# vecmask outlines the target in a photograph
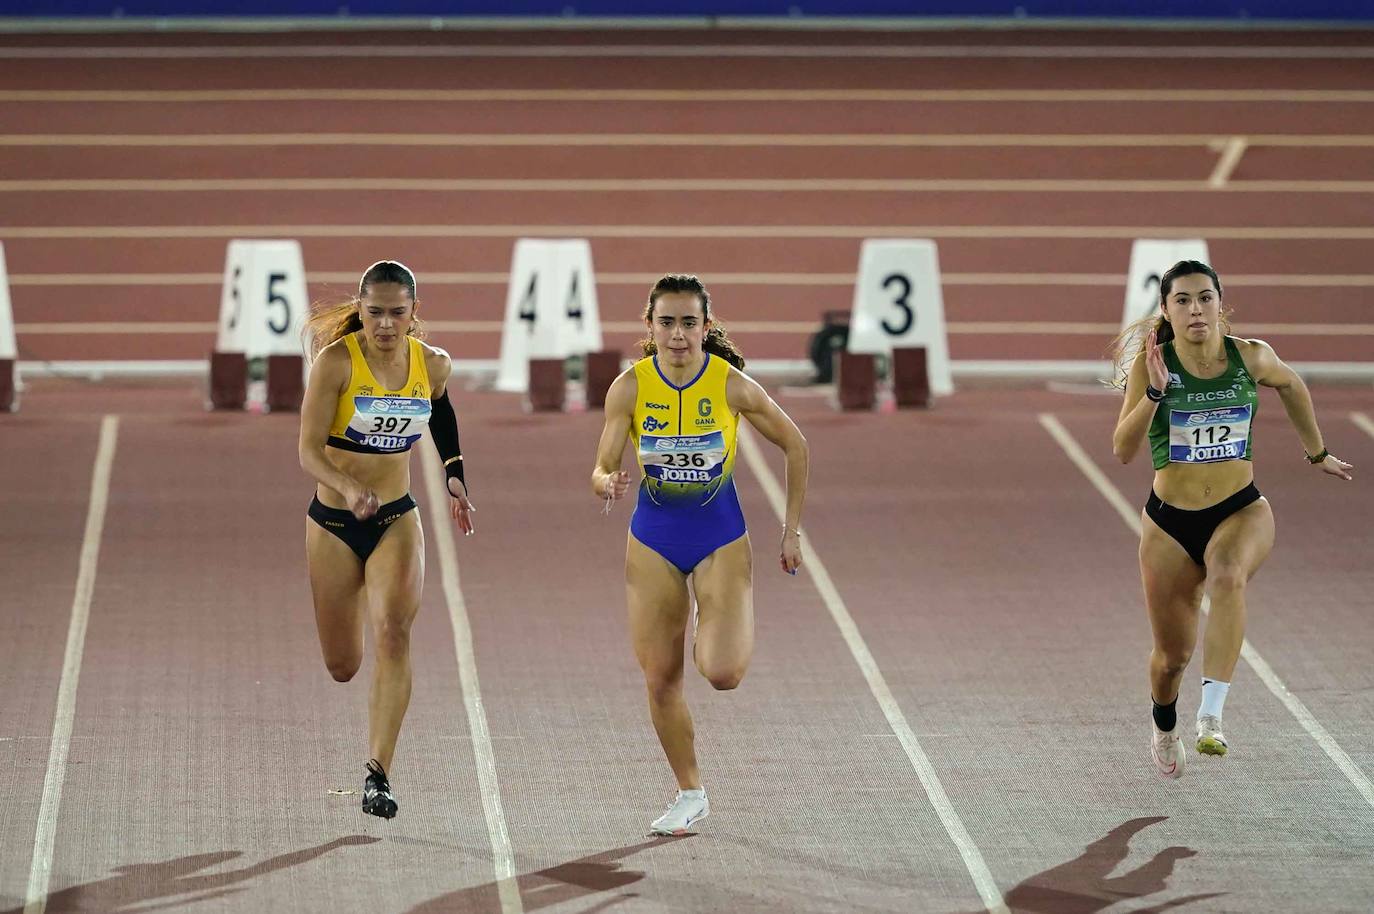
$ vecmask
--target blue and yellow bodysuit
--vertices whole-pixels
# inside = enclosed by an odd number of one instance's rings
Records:
[[[741,537],[747,530],[733,480],[738,419],[728,406],[726,395],[729,363],[706,352],[704,364],[696,377],[683,387],[674,386],[660,371],[656,357],[641,359],[634,367],[639,392],[630,433],[643,475],[630,530],[634,537],[686,574],[717,549]]]

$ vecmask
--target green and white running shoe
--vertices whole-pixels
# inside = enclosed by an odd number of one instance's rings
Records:
[[[1227,753],[1228,745],[1224,735],[1221,730],[1221,721],[1219,717],[1204,714],[1197,719],[1197,751],[1201,754],[1216,756],[1223,756]]]

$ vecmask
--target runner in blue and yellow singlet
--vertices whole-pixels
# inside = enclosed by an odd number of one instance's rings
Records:
[[[786,455],[786,506],[778,560],[783,571],[794,574],[802,562],[799,527],[808,471],[808,448],[794,423],[756,382],[743,373],[743,357],[713,319],[709,294],[697,277],[670,273],[653,286],[644,315],[651,337],[642,343],[645,357],[618,377],[607,392],[605,423],[592,476],[593,491],[609,505],[629,494],[631,474],[621,469],[625,445],[633,445],[642,474],[627,542],[626,581],[631,637],[646,683],[651,719],[680,789],[666,812],[650,825],[654,834],[683,834],[710,811],[695,757],[693,723],[683,695],[685,630],[697,599],[692,655],[698,671],[717,689],[734,689],[745,674],[753,648],[752,553],[733,478],[740,416]]]
[[[1273,511],[1253,483],[1254,420],[1258,406],[1257,385],[1275,388],[1299,437],[1308,462],[1330,475],[1349,480],[1350,466],[1328,453],[1316,421],[1310,394],[1299,376],[1263,341],[1232,338],[1222,306],[1222,284],[1211,267],[1196,261],[1179,261],[1161,277],[1160,314],[1121,334],[1120,345],[1149,328],[1141,351],[1135,355],[1125,378],[1125,395],[1113,442],[1114,453],[1123,463],[1131,461],[1148,436],[1156,476],[1141,519],[1140,567],[1154,640],[1149,671],[1153,699],[1151,753],[1157,772],[1172,779],[1183,775],[1186,757],[1175,711],[1181,680],[1196,643],[1200,603],[1205,593],[1211,604],[1204,637],[1202,692],[1196,727],[1198,753],[1223,757],[1229,749],[1221,725],[1223,705],[1243,645],[1247,583],[1270,553],[1274,542]]]
[[[445,388],[452,366],[447,354],[420,341],[415,279],[402,263],[380,260],[363,274],[357,297],[342,304],[317,308],[306,325],[315,355],[302,406],[299,451],[301,466],[318,482],[306,525],[307,558],[319,638],[326,665],[333,678],[345,683],[358,671],[364,651],[363,622],[371,623],[376,660],[369,702],[369,751],[361,806],[368,813],[389,819],[398,811],[388,775],[410,694],[409,631],[419,605],[423,581],[423,539],[418,510],[409,492],[409,452],[427,426],[444,463],[452,515],[466,534],[473,530],[455,416]]]

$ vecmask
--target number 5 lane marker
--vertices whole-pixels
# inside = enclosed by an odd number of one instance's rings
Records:
[[[110,480],[117,440],[118,416],[106,415],[102,421],[92,477],[90,498],[83,537],[62,671],[58,692],[49,755],[36,827],[34,849],[23,914],[41,914],[45,911],[51,872],[56,828],[74,719],[75,703],[110,485]]]
[[[1300,700],[1291,692],[1269,665],[1250,644],[1248,639],[1242,642],[1241,655],[1269,690],[1290,712],[1303,728],[1332,760],[1370,806],[1374,808],[1374,785]],[[1043,413],[1039,416],[1040,423],[1099,492],[1121,516],[1131,530],[1139,536],[1141,529],[1139,510],[1132,507],[1053,414]],[[1201,607],[1204,614],[1210,612],[1210,601],[1204,596]]]
[[[989,914],[1009,914],[1009,910],[981,854],[947,796],[935,771],[890,690],[877,664],[812,544],[802,567],[809,575],[862,672],[873,694],[910,761],[934,809],[959,852]],[[741,424],[739,430],[740,449],[780,522],[785,520],[785,497],[780,486],[745,425]]]

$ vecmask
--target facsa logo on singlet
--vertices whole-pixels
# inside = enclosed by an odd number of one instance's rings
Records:
[[[650,401],[646,401],[645,405],[648,409],[663,410],[669,410],[671,407],[667,404],[661,404]]]
[[[645,432],[653,432],[661,429],[665,429],[669,427],[669,423],[660,421],[655,416],[649,416],[645,418],[642,426]]]
[[[1223,390],[1199,392],[1186,394],[1186,400],[1189,402],[1202,402],[1233,399],[1237,394],[1239,389],[1234,387]]]

